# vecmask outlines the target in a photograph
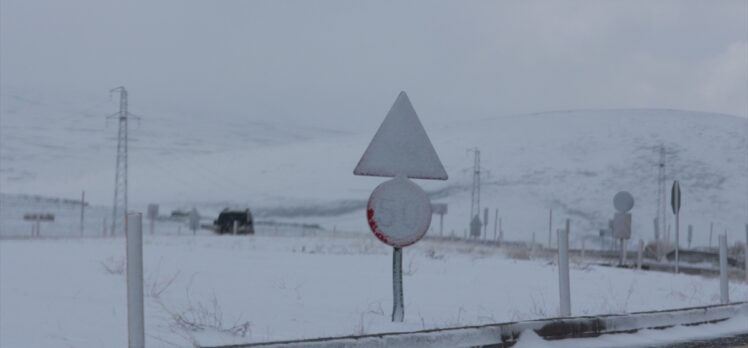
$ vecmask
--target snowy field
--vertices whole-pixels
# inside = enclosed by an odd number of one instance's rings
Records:
[[[272,235],[272,231],[262,231],[256,236],[215,236],[205,233],[194,236],[144,236],[147,347],[165,347],[224,344],[445,327],[551,317],[558,313],[557,270],[552,261],[527,259],[527,252],[430,240],[426,240],[404,250],[405,324],[390,324],[391,298],[391,250],[369,235],[354,236],[319,232],[305,236]],[[124,238],[88,238],[78,239],[0,240],[0,339],[1,347],[126,347]],[[705,305],[719,303],[719,280],[693,276],[603,268],[572,259],[572,311],[574,315],[618,313]],[[731,297],[734,301],[748,300],[748,285],[732,282]]]
[[[489,208],[491,223],[498,208],[507,239],[529,241],[532,234],[547,231],[548,209],[554,209],[554,228],[562,228],[565,217],[574,220],[572,243],[595,237],[613,215],[612,196],[622,189],[634,194],[632,250],[639,239],[652,240],[657,197],[658,146],[665,145],[667,190],[673,179],[679,179],[683,193],[682,227],[694,226],[693,246],[708,246],[711,225],[715,234],[727,233],[730,241],[744,240],[748,186],[746,119],[730,115],[663,109],[570,110],[473,118],[465,114],[452,121],[439,121],[438,101],[414,92],[410,98],[450,178],[447,182],[417,180],[433,201],[450,205],[444,220],[445,230],[462,236],[470,220],[472,155],[465,149],[481,148],[482,182],[481,208]],[[363,210],[367,197],[383,179],[353,176],[352,171],[399,91],[376,101],[366,114],[346,115],[356,126],[349,129],[316,128],[308,120],[259,122],[250,115],[237,115],[224,122],[216,122],[213,116],[185,114],[147,104],[143,96],[133,92],[132,111],[144,116],[141,125],[133,124],[129,152],[129,200],[132,211],[144,211],[148,203],[160,203],[162,213],[195,207],[204,215],[214,217],[225,207],[250,207],[259,219],[317,223],[328,229],[367,231]],[[67,92],[9,87],[0,92],[0,111],[3,115],[0,179],[3,194],[23,194],[79,199],[82,189],[93,206],[112,205],[116,130],[102,119],[116,110],[116,101],[107,101],[106,95],[71,95]],[[97,230],[110,208],[104,208],[86,230]],[[7,219],[0,217],[0,233],[8,233]],[[667,224],[673,226],[672,214],[666,215]],[[75,223],[63,232],[77,231]]]

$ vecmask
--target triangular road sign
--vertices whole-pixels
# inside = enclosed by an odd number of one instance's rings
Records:
[[[401,92],[354,170],[354,175],[392,177],[403,175],[409,178],[424,179],[447,180],[448,176],[422,125],[405,92]]]

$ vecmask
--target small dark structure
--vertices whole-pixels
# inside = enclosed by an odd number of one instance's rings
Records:
[[[237,234],[254,234],[254,223],[252,215],[249,209],[243,210],[230,210],[227,208],[222,211],[214,222],[215,231],[219,234],[229,233],[229,234],[233,233],[234,220],[237,222]]]

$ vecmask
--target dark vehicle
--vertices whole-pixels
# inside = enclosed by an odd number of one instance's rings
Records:
[[[230,210],[227,208],[222,211],[214,222],[215,231],[220,234],[228,233],[232,234],[235,220],[237,224],[237,234],[254,234],[254,226],[252,214],[249,209],[243,210]]]

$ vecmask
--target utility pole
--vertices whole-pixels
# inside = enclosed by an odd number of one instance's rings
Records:
[[[666,155],[664,145],[660,145],[659,150],[658,172],[657,185],[657,221],[655,233],[656,243],[659,255],[660,241],[666,232],[666,228],[667,224],[666,219],[667,214],[666,201],[667,201],[666,194],[666,180],[665,167]]]
[[[469,222],[472,223],[473,219],[477,217],[479,220],[480,208],[480,182],[481,178],[480,157],[480,150],[476,147],[467,150],[474,153],[474,158],[473,177],[472,181],[471,202],[471,206]]]
[[[125,87],[121,86],[110,90],[110,94],[119,91],[120,99],[119,111],[116,113],[107,117],[107,119],[118,119],[118,137],[116,163],[115,177],[114,198],[111,230],[111,234],[124,233],[125,220],[127,215],[127,188],[128,166],[127,162],[128,152],[128,118],[138,118],[132,115],[128,112],[128,93]]]

